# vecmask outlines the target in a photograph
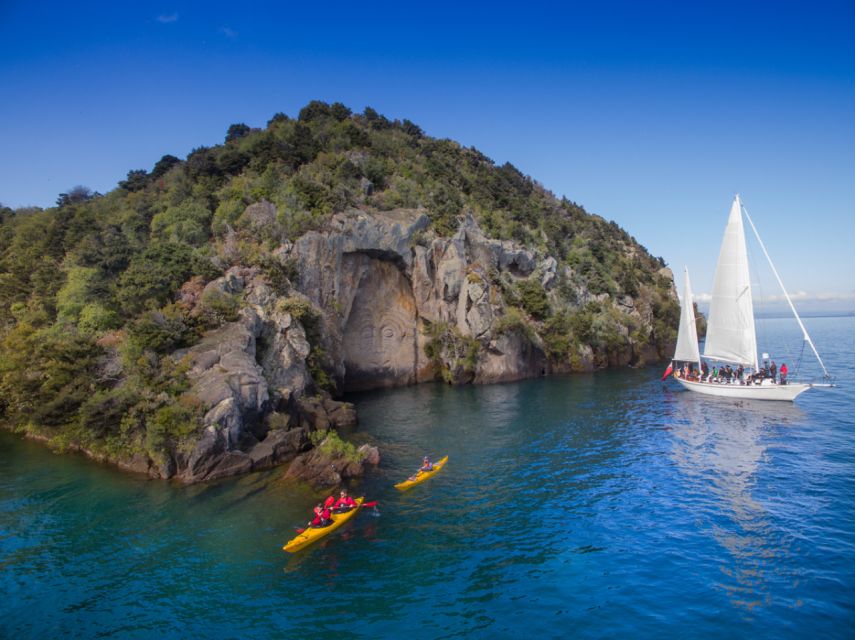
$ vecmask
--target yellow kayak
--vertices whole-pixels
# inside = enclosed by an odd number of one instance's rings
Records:
[[[410,479],[394,485],[396,489],[403,491],[432,477],[442,469],[448,459],[448,455],[433,464],[433,470],[426,472],[419,471],[415,474],[415,478],[411,480]]]
[[[330,533],[341,526],[355,515],[363,503],[364,497],[355,499],[357,506],[349,511],[342,513],[331,513],[332,524],[321,528],[307,528],[301,533],[287,543],[283,548],[284,551],[292,553],[302,549]]]

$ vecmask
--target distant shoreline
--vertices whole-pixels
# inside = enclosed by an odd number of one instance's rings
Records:
[[[801,318],[828,318],[855,317],[855,311],[800,311],[799,312]],[[755,313],[755,319],[782,319],[793,318],[793,314],[786,310],[763,313]],[[709,310],[699,305],[699,310],[704,316],[708,318]]]
[[[830,318],[849,317],[855,317],[855,311],[848,311],[838,312],[831,311],[827,312],[801,312],[800,315],[803,318],[822,318],[826,317]],[[779,312],[777,313],[761,314],[757,314],[756,319],[785,319],[793,317],[791,313]]]

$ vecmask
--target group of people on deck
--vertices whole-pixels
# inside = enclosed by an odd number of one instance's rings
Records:
[[[731,365],[721,366],[714,366],[711,371],[706,362],[702,362],[699,372],[694,365],[687,363],[681,368],[676,368],[675,376],[691,381],[724,384],[757,385],[762,384],[764,380],[770,380],[774,384],[787,384],[788,370],[786,363],[782,363],[780,371],[774,361],[765,361],[763,367],[753,374],[746,370],[741,364],[734,370]]]
[[[308,524],[309,527],[316,528],[322,528],[332,524],[332,513],[343,513],[349,511],[357,506],[355,501],[346,491],[342,489],[338,498],[331,494],[323,503],[319,503],[314,509],[314,517]]]

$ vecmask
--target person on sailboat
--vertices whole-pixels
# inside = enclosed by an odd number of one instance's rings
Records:
[[[787,377],[788,371],[786,363],[782,363],[780,370],[780,385],[787,385]]]
[[[744,368],[742,364],[740,364],[737,369],[736,372],[736,377],[739,384],[745,384],[743,376],[744,372]]]
[[[708,381],[709,373],[709,368],[706,362],[702,362],[701,367],[701,381]]]
[[[770,371],[772,382],[775,383],[777,378],[777,372],[778,370],[776,365],[774,361],[772,361],[770,367]]]

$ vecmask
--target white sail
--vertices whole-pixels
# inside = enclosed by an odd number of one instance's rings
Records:
[[[696,322],[694,311],[691,287],[687,268],[685,268],[685,280],[683,296],[681,302],[681,311],[677,342],[673,361],[700,363],[700,356],[698,344]]]
[[[720,251],[715,274],[704,353],[706,358],[740,364],[757,368],[758,363],[752,299],[746,246],[739,197],[735,196],[731,209]]]

